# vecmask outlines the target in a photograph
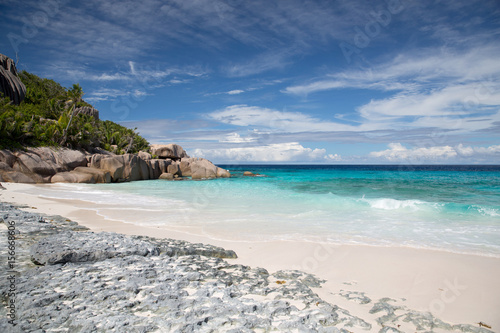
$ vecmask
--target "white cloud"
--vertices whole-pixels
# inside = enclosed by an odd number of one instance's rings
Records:
[[[291,132],[316,131],[332,131],[355,130],[355,127],[312,117],[303,113],[297,112],[280,111],[256,106],[240,105],[234,105],[225,108],[225,109],[208,114],[208,118],[227,124],[239,126],[255,126],[272,130]]]
[[[227,94],[231,95],[235,95],[239,94],[244,93],[244,90],[230,90],[232,91],[228,91]]]
[[[306,84],[286,87],[282,92],[302,96],[317,92],[335,89],[351,88],[377,90],[394,93],[390,97],[374,99],[356,109],[362,121],[358,129],[370,130],[383,129],[438,128],[456,131],[457,133],[474,131],[492,128],[496,122],[500,121],[500,83],[497,78],[500,74],[500,63],[497,59],[500,52],[500,46],[484,45],[465,52],[457,52],[449,49],[433,50],[425,50],[418,54],[402,54],[387,62],[360,70],[356,69],[332,74]]]
[[[220,142],[229,143],[237,143],[254,142],[255,140],[255,138],[250,137],[244,138],[240,136],[241,135],[235,132],[234,132],[226,135]]]
[[[287,93],[303,96],[305,96],[311,93],[328,90],[334,89],[341,88],[345,86],[344,82],[337,80],[323,80],[311,83],[305,85],[293,86],[285,88],[282,92]]]
[[[192,155],[206,158],[215,161],[253,162],[328,162],[341,160],[340,156],[336,154],[327,154],[325,149],[315,149],[307,148],[296,142],[278,143],[261,146],[229,148],[209,149],[197,149],[193,150]]]
[[[500,159],[500,145],[496,145],[487,147],[473,147],[460,144],[454,147],[449,146],[417,147],[408,149],[400,143],[392,143],[388,145],[389,149],[370,153],[369,156],[373,158],[385,160],[392,162],[401,162],[406,161],[418,163],[421,162],[448,162],[460,161],[461,158],[466,158],[469,162],[481,161],[486,158],[490,161],[494,158]]]

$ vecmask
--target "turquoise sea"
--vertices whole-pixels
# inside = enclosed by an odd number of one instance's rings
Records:
[[[141,225],[174,227],[190,232],[200,232],[210,237],[220,239],[236,239],[244,241],[295,240],[319,241],[340,244],[360,244],[382,246],[403,246],[500,257],[500,166],[367,166],[271,165],[221,166],[232,171],[233,178],[204,181],[144,181],[127,183],[90,185],[68,184],[48,188],[43,194],[48,197],[79,199],[86,201],[86,208],[96,210],[105,217]],[[261,174],[256,177],[243,177],[243,170]]]

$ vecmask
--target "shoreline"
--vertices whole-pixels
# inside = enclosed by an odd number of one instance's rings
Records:
[[[429,311],[445,322],[467,324],[476,326],[480,322],[488,324],[494,331],[498,331],[500,326],[500,288],[497,283],[500,279],[500,258],[453,253],[435,250],[355,245],[337,245],[290,241],[244,242],[227,241],[210,238],[196,233],[157,227],[145,227],[117,221],[106,220],[94,211],[81,209],[81,201],[41,198],[23,193],[23,189],[38,187],[34,185],[2,183],[7,189],[0,192],[1,201],[26,205],[37,209],[26,208],[27,211],[64,216],[96,232],[109,231],[129,235],[138,235],[185,240],[190,242],[209,244],[236,251],[239,259],[226,259],[232,263],[264,268],[271,272],[286,269],[296,269],[312,274],[326,281],[321,288],[313,288],[315,292],[324,300],[349,310],[352,314],[364,317],[375,317],[368,313],[369,307],[364,307],[341,295],[344,291],[363,293],[372,299],[388,297],[396,300],[397,304],[419,311]]]

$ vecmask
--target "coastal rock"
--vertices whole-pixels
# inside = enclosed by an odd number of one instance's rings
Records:
[[[159,177],[158,179],[167,180],[172,180],[174,179],[174,175],[171,173],[162,173]]]
[[[33,184],[38,183],[43,183],[44,181],[42,177],[38,175],[34,174],[27,174],[22,172],[16,171],[8,171],[0,170],[0,176],[4,182],[21,183]]]
[[[53,150],[45,147],[35,149],[35,152],[44,152],[48,154],[48,156],[53,155],[57,164],[63,167],[63,169],[70,170],[80,166],[87,166],[87,162],[86,155],[79,151],[65,148],[61,148],[57,150]]]
[[[110,183],[111,181],[111,177],[110,173],[104,170],[88,167],[78,167],[74,169],[74,172],[84,173],[92,175],[95,181],[95,183]]]
[[[58,173],[51,177],[51,183],[88,183],[92,184],[96,183],[96,180],[93,174],[85,172],[70,171],[68,172],[64,172]]]
[[[170,165],[172,161],[170,160],[152,159],[145,162],[149,163],[148,164],[149,169],[150,167],[150,179],[158,179],[162,173],[167,173],[168,166]]]
[[[230,172],[228,170],[218,167],[217,168],[217,177],[220,178],[230,178],[231,176]]]
[[[53,154],[47,155],[44,154],[43,159],[40,155],[33,151],[26,152],[17,152],[17,159],[13,167],[15,170],[26,173],[30,172],[38,174],[42,176],[51,176],[61,171],[65,171],[62,167],[58,166],[55,161]]]
[[[177,164],[170,164],[172,165],[168,165],[167,169],[167,173],[169,173],[173,175],[178,175],[179,173],[179,165]]]
[[[9,167],[13,167],[14,164],[17,159],[15,155],[13,155],[11,151],[7,150],[0,150],[0,162],[2,162],[6,163]]]
[[[192,175],[191,167],[190,164],[191,158],[183,158],[179,164],[179,168],[181,176],[186,177],[191,177]]]
[[[138,157],[146,161],[150,160],[152,159],[152,155],[149,153],[142,151],[141,150],[138,154]]]
[[[24,98],[26,94],[26,88],[19,78],[17,74],[17,70],[15,64],[13,60],[2,54],[0,54],[0,91],[5,97],[9,97],[12,102],[17,105],[21,103]]]
[[[132,154],[126,154],[124,155],[119,155],[102,159],[100,162],[100,168],[109,172],[114,182],[125,181],[130,181],[145,180],[149,179],[150,172],[148,163],[136,155]]]
[[[92,107],[87,106],[83,106],[81,107],[75,108],[75,116],[79,114],[83,114],[85,115],[92,116],[95,120],[99,120],[99,111],[96,109]]]
[[[191,165],[192,179],[207,179],[216,178],[217,176],[217,167],[207,160],[202,158],[198,158],[191,162],[190,167]]]
[[[181,146],[176,144],[169,144],[165,145],[155,144],[151,146],[151,154],[156,156],[161,159],[166,159],[168,158],[174,160],[179,160],[183,158],[190,158]]]
[[[50,176],[62,171],[68,171],[80,166],[87,166],[87,161],[86,156],[82,152],[65,148],[55,149],[47,147],[31,148],[24,152],[15,152],[16,159],[17,158],[13,166],[14,169],[23,172],[31,172],[43,176]]]
[[[109,157],[101,158],[99,161],[99,168],[109,173],[111,177],[113,182],[117,182],[123,179],[123,172],[125,167],[122,156],[112,156],[114,157]]]
[[[67,232],[47,237],[39,241],[31,247],[30,253],[32,261],[36,264],[41,265],[51,265],[68,263],[87,262],[93,262],[116,257],[122,257],[134,255],[146,256],[147,255],[159,255],[159,249],[147,242],[130,238],[120,234],[105,232],[100,233],[67,231]]]
[[[200,158],[179,157],[171,156],[174,160],[170,158],[162,159],[152,159],[149,153],[142,152],[135,154],[116,155],[109,152],[100,152],[91,154],[65,148],[56,149],[47,147],[41,147],[13,153],[7,150],[0,150],[0,174],[14,171],[19,172],[7,175],[5,181],[24,180],[37,183],[50,182],[77,182],[102,183],[109,182],[105,173],[109,173],[112,182],[118,182],[157,179],[164,173],[173,173],[174,178],[189,177],[193,179],[208,179],[220,177],[230,177],[229,171],[217,167],[207,160]],[[177,154],[181,156],[187,156],[182,148],[177,145],[169,145],[162,147],[168,150],[170,154]],[[104,172],[98,172],[94,170],[80,169],[76,172],[68,173],[80,167],[98,169]],[[92,174],[93,178],[81,175],[81,173]],[[17,173],[26,174],[22,177]],[[57,177],[52,180],[56,173]]]

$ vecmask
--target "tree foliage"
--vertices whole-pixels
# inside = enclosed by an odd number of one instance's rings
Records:
[[[66,89],[56,82],[52,80],[40,78],[33,74],[24,71],[18,74],[27,89],[25,100],[19,105],[13,105],[7,97],[0,96],[0,148],[20,148],[28,146],[62,146],[77,149],[83,149],[90,150],[97,147],[118,153],[135,153],[149,148],[149,143],[137,133],[135,129],[130,129],[108,120],[104,121],[95,119],[94,117],[82,114],[75,114],[76,108],[83,106],[91,106],[82,99],[84,94],[80,85],[74,84],[71,89]]]

